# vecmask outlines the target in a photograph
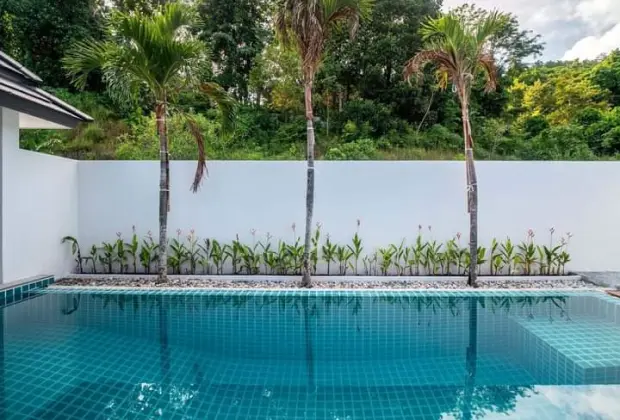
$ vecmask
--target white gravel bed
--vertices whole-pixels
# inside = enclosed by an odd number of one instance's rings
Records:
[[[298,289],[301,280],[299,276],[187,276],[170,275],[166,283],[157,283],[155,275],[71,275],[56,281],[53,287],[73,286],[104,287],[164,288],[251,289]],[[319,289],[468,289],[467,278],[460,276],[428,276],[402,277],[392,276],[382,277],[360,276],[314,276],[313,287]],[[498,276],[494,277],[480,276],[477,283],[478,288],[491,289],[593,289],[592,284],[582,280],[581,276]]]

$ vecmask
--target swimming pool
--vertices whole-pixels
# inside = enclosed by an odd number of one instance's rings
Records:
[[[490,419],[511,417],[521,419],[620,418],[620,304],[598,292],[471,292],[211,291],[70,291],[51,288],[31,291],[22,302],[5,305],[0,312],[0,418],[15,419],[353,419]]]

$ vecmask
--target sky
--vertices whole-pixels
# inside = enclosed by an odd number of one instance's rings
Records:
[[[476,0],[469,2],[485,9],[497,9],[515,14],[518,18],[522,28],[531,30],[541,35],[545,45],[545,50],[540,60],[554,60],[593,59],[616,48],[620,48],[620,0]],[[462,0],[444,0],[444,9],[449,9],[467,2]]]

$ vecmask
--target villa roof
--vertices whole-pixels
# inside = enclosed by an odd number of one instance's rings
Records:
[[[42,81],[38,76],[0,50],[0,107],[5,107],[20,112],[20,128],[35,128],[37,121],[53,123],[48,128],[73,128],[80,122],[89,122],[94,121],[91,117],[40,88]],[[26,120],[33,125],[23,126],[22,120]],[[22,118],[23,114],[35,118]],[[36,128],[47,128],[44,125]]]

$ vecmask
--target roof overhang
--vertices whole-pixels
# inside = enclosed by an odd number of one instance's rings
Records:
[[[92,122],[92,118],[47,92],[44,91],[37,86],[41,81],[37,76],[0,51],[0,106],[20,112],[20,128],[72,128],[81,122]]]

